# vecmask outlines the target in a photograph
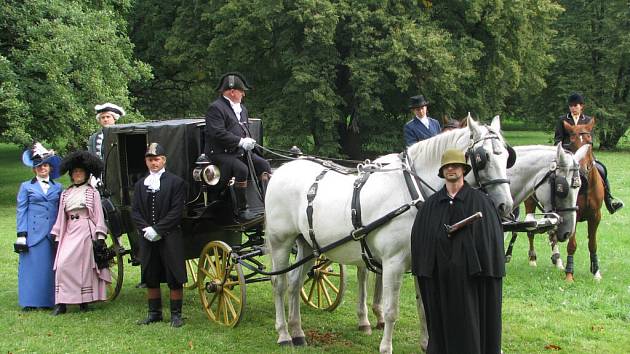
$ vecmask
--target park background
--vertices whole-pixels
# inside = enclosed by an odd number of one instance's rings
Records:
[[[282,148],[298,145],[307,153],[359,159],[402,150],[402,125],[411,118],[406,107],[409,96],[423,93],[430,102],[429,116],[461,118],[468,113],[485,122],[500,113],[507,139],[513,145],[550,144],[554,121],[566,110],[566,96],[575,90],[586,97],[586,114],[596,116],[596,155],[607,165],[615,195],[630,202],[630,179],[625,172],[630,159],[627,131],[630,124],[630,7],[626,1],[506,1],[502,0],[436,1],[341,1],[75,0],[0,1],[0,208],[1,267],[0,272],[0,349],[7,352],[204,352],[287,351],[276,348],[271,284],[249,285],[245,320],[235,329],[224,329],[209,322],[201,311],[195,291],[187,292],[184,310],[188,325],[176,332],[165,324],[139,328],[133,323],[145,314],[144,290],[133,288],[139,278],[137,267],[127,267],[125,285],[119,298],[86,314],[73,313],[55,318],[44,312],[20,313],[16,293],[17,256],[11,251],[15,235],[15,196],[19,183],[33,174],[19,162],[21,150],[36,139],[62,153],[85,146],[88,135],[97,129],[93,106],[110,100],[130,112],[120,122],[202,116],[214,97],[218,78],[226,71],[240,70],[254,87],[245,100],[251,115],[263,119],[266,145]],[[525,237],[520,238],[504,284],[504,350],[508,353],[561,352],[629,352],[630,295],[628,213],[625,209],[611,217],[605,211],[599,231],[599,251],[603,280],[595,283],[589,275],[585,225],[579,224],[575,284],[565,284],[562,273],[551,267],[544,238],[538,237],[539,268],[527,266]],[[351,269],[344,304],[333,313],[304,310],[303,321],[312,346],[302,352],[376,352],[380,338],[377,331],[369,338],[356,332],[355,280]],[[401,315],[394,334],[394,351],[419,352],[417,317],[411,279],[406,275],[401,300]]]

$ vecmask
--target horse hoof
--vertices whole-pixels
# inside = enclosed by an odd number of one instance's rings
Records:
[[[284,347],[292,346],[292,341],[286,340],[288,341],[282,341],[278,343],[279,346]]]
[[[383,330],[385,326],[384,322],[379,322],[378,324],[377,322],[376,328],[380,330]]]
[[[529,264],[531,267],[537,267],[537,263],[534,259],[534,261],[532,261],[530,259]]]
[[[358,326],[359,331],[367,335],[371,335],[372,331],[371,326],[369,325],[362,325]]]
[[[598,270],[594,275],[594,280],[596,281],[600,281],[602,278],[600,271]]]
[[[294,346],[306,346],[307,344],[305,337],[296,337],[292,338],[292,341],[291,341]]]

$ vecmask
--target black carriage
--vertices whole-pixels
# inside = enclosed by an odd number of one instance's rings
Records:
[[[226,326],[236,326],[242,316],[246,301],[246,284],[269,280],[269,276],[263,276],[265,265],[257,258],[265,253],[263,233],[263,217],[246,224],[234,222],[234,210],[229,186],[230,176],[219,169],[203,155],[205,119],[180,119],[163,121],[123,124],[107,127],[104,132],[105,160],[103,203],[107,221],[112,235],[108,241],[116,256],[110,263],[113,281],[109,290],[108,297],[111,301],[117,297],[123,284],[125,257],[133,266],[139,263],[137,241],[139,236],[131,217],[131,207],[135,183],[148,172],[143,158],[146,147],[150,142],[159,142],[166,150],[167,170],[183,178],[187,183],[187,200],[182,225],[189,282],[185,286],[190,289],[198,288],[203,308],[209,319]],[[334,310],[341,301],[344,290],[344,266],[320,258],[311,271],[302,291],[302,298],[311,307],[329,310]],[[257,181],[251,181],[247,190],[250,207],[264,213],[263,193]],[[255,140],[262,142],[262,122],[258,119],[250,119],[250,130]],[[124,248],[119,237],[127,233],[130,247]]]

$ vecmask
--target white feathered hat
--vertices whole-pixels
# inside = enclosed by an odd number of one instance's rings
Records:
[[[123,108],[119,106],[108,102],[100,105],[97,105],[94,107],[96,112],[96,120],[98,121],[101,113],[108,112],[109,112],[114,116],[115,120],[119,120],[118,119],[126,114]]]

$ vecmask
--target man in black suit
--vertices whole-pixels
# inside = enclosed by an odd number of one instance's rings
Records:
[[[243,76],[235,72],[223,74],[216,89],[222,94],[210,105],[205,117],[206,124],[205,129],[206,142],[205,153],[224,170],[235,178],[234,188],[238,212],[238,220],[244,223],[260,217],[248,210],[246,196],[248,169],[246,151],[252,151],[251,156],[256,175],[262,183],[266,183],[269,177],[271,169],[269,163],[260,156],[253,152],[256,142],[251,136],[248,126],[249,122],[246,108],[241,102],[245,96],[245,92],[251,88]]]
[[[165,170],[166,157],[163,149],[158,143],[151,143],[145,154],[145,162],[149,170],[150,174],[137,182],[135,186],[132,209],[132,216],[138,230],[142,232],[144,238],[140,238],[141,277],[147,288],[148,308],[148,317],[137,324],[148,324],[163,321],[160,288],[160,283],[167,282],[170,292],[171,327],[179,327],[183,326],[182,314],[183,284],[187,281],[181,225],[182,216],[185,204],[185,183],[181,178]]]

